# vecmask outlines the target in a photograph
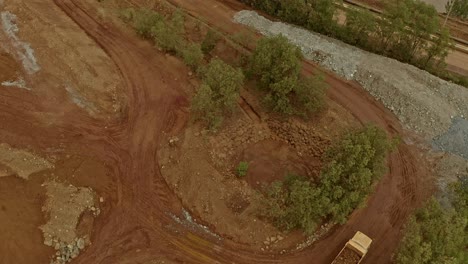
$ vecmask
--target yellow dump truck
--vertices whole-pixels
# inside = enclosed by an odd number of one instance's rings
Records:
[[[353,238],[348,241],[340,252],[337,256],[333,261],[332,264],[359,264],[367,253],[372,241],[368,236],[359,231],[357,231]]]

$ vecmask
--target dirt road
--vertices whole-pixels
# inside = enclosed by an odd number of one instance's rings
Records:
[[[0,115],[2,122],[1,139],[11,143],[25,141],[39,149],[60,143],[65,144],[72,143],[87,146],[82,149],[111,168],[113,185],[103,190],[106,197],[111,197],[108,207],[97,221],[92,240],[93,244],[72,263],[97,263],[152,263],[156,260],[165,259],[180,263],[329,263],[355,231],[361,230],[375,240],[364,263],[388,263],[400,237],[399,231],[410,212],[427,198],[431,191],[430,175],[415,147],[403,143],[389,159],[389,173],[378,183],[365,208],[356,211],[348,223],[332,231],[327,237],[305,250],[288,255],[273,256],[251,251],[243,246],[228,241],[218,242],[206,240],[191,233],[182,226],[175,224],[169,213],[180,213],[180,203],[167,186],[160,172],[156,153],[161,139],[183,129],[188,118],[188,99],[182,88],[190,83],[186,74],[189,70],[177,60],[158,52],[148,43],[112,24],[102,22],[94,7],[97,1],[65,0],[53,1],[71,18],[107,53],[119,70],[128,99],[128,110],[122,119],[106,121],[88,117],[85,112],[76,107],[68,106],[71,110],[56,127],[43,127],[32,112],[46,111],[47,104],[38,105],[39,97],[20,91],[0,90]],[[374,122],[392,134],[404,133],[396,118],[355,83],[348,83],[327,72],[327,80],[331,86],[329,96],[344,107],[363,123]],[[204,18],[210,24],[227,33],[232,33],[243,28],[230,22],[236,8],[245,8],[234,1],[196,0],[171,0],[176,4],[185,9],[193,15]],[[317,69],[314,65],[306,63],[305,71],[309,73]]]

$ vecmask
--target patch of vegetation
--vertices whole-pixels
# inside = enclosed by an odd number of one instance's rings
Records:
[[[385,173],[385,158],[388,152],[395,146],[396,142],[389,139],[382,130],[374,126],[367,126],[359,130],[350,132],[328,150],[324,159],[326,164],[321,172],[320,180],[316,182],[297,176],[288,176],[284,181],[271,184],[266,191],[265,210],[261,213],[268,218],[279,227],[287,230],[299,228],[311,234],[321,222],[325,219],[338,223],[344,223],[351,212],[362,204],[371,190],[373,184],[379,177]]]
[[[201,70],[202,78],[203,82],[192,102],[192,107],[198,118],[207,122],[212,129],[216,129],[222,122],[224,115],[233,111],[239,97],[239,91],[244,82],[244,76],[241,70],[233,67],[218,59],[213,59],[205,68]]]
[[[326,164],[321,172],[321,180],[320,184],[323,191],[330,201],[329,213],[331,214],[333,220],[339,223],[344,223],[348,215],[356,208],[362,204],[369,193],[372,185],[378,178],[386,172],[386,164],[385,160],[387,153],[395,147],[397,142],[394,140],[389,140],[385,132],[375,126],[369,125],[357,131],[348,134],[328,150],[324,159]]]
[[[194,43],[192,43],[182,50],[182,57],[186,65],[190,66],[193,69],[197,69],[202,63],[204,56],[200,44]]]
[[[322,77],[317,77],[307,80],[300,78],[302,53],[297,46],[291,44],[285,37],[280,35],[280,36],[262,38],[258,43],[256,48],[250,60],[250,65],[249,74],[254,77],[258,78],[260,87],[267,92],[264,100],[274,111],[285,114],[307,114],[321,109],[325,104],[324,102],[326,85]]]
[[[438,201],[433,198],[426,206],[418,211],[408,222],[405,228],[405,235],[400,244],[395,260],[397,264],[422,264],[441,263],[460,264],[468,262],[468,203],[468,182],[466,177],[454,186],[453,201],[453,208],[443,208]]]
[[[122,19],[133,26],[138,34],[143,37],[152,40],[158,47],[167,52],[170,52],[177,55],[182,58],[187,65],[195,69],[203,62],[203,54],[200,45],[196,43],[191,43],[185,39],[185,21],[183,11],[177,10],[170,16],[166,17],[154,11],[147,9],[136,9],[130,8],[122,11],[121,14]]]
[[[468,0],[451,0],[446,3],[446,12],[451,16],[452,16],[463,19],[468,19]]]
[[[269,219],[279,228],[286,230],[301,229],[308,234],[312,234],[321,220],[327,213],[327,209],[329,202],[326,196],[324,196],[319,186],[318,186],[306,179],[295,175],[288,175],[284,181],[277,181],[273,183],[267,188],[266,195],[265,206],[262,215]]]
[[[237,167],[236,170],[238,178],[239,177],[245,177],[247,174],[249,166],[249,163],[244,161],[241,161]]]
[[[416,66],[440,77],[468,87],[466,81],[447,73],[444,62],[451,44],[448,30],[441,26],[437,12],[434,7],[421,1],[411,0],[387,1],[381,18],[376,17],[366,10],[346,9],[346,21],[344,25],[340,25],[336,19],[337,15],[336,4],[340,4],[340,0],[286,0],[282,1],[274,0],[240,0],[243,2],[290,23],[330,36],[372,52],[393,58]],[[464,8],[462,4],[458,4],[460,11]],[[454,0],[461,3],[467,0]],[[440,33],[440,37],[433,37]]]

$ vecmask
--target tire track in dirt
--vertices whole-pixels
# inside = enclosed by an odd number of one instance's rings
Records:
[[[388,263],[400,237],[399,231],[410,212],[426,198],[430,191],[427,181],[429,175],[420,163],[417,151],[414,147],[402,144],[396,152],[389,157],[390,172],[377,184],[374,194],[370,196],[367,206],[354,212],[348,223],[336,229],[325,238],[306,250],[284,256],[263,255],[228,241],[215,247],[211,242],[203,243],[182,233],[178,235],[163,227],[174,222],[166,213],[177,210],[180,204],[160,174],[156,153],[163,132],[170,133],[172,128],[182,128],[187,116],[184,112],[188,102],[180,87],[186,80],[174,80],[180,76],[165,59],[164,55],[156,52],[149,44],[123,32],[114,26],[95,19],[96,13],[85,2],[74,0],[53,0],[56,4],[102,47],[118,67],[126,88],[129,104],[127,116],[121,121],[111,125],[106,135],[102,136],[104,128],[84,122],[79,125],[86,133],[82,138],[89,143],[100,142],[90,149],[111,167],[118,183],[118,199],[111,202],[110,212],[97,220],[92,246],[77,259],[74,263],[142,263],[164,254],[179,262],[199,263],[329,263],[355,231],[360,230],[374,238],[374,243],[364,263]],[[327,81],[332,87],[329,91],[330,98],[346,108],[363,123],[374,122],[393,135],[404,132],[395,117],[355,83],[346,82],[327,72]],[[224,31],[230,33],[242,27],[231,22],[233,10],[221,3],[236,3],[232,1],[188,1],[172,0],[178,5],[195,15],[204,18]],[[318,70],[312,63],[305,63],[305,72],[309,73]]]

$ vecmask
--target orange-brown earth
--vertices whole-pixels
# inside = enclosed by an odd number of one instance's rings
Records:
[[[189,97],[185,89],[192,83],[188,74],[189,69],[178,60],[159,52],[151,45],[120,25],[103,19],[97,8],[97,1],[57,0],[42,3],[51,7],[46,9],[50,17],[57,17],[62,23],[71,23],[67,16],[80,27],[66,29],[65,33],[72,35],[85,32],[112,61],[112,65],[102,62],[98,65],[118,70],[110,70],[119,81],[125,98],[122,109],[113,114],[111,105],[92,115],[68,96],[64,88],[47,84],[47,75],[25,78],[34,89],[30,91],[11,87],[0,87],[0,141],[19,148],[26,148],[56,160],[53,173],[76,186],[89,186],[106,199],[101,214],[95,221],[90,246],[72,263],[314,263],[329,263],[355,231],[361,230],[375,240],[364,263],[389,263],[401,235],[400,231],[409,214],[427,198],[431,191],[431,175],[419,149],[415,145],[403,143],[388,159],[389,173],[380,180],[365,207],[355,211],[347,223],[334,229],[323,239],[301,251],[286,254],[266,253],[226,239],[220,240],[205,236],[200,231],[174,221],[172,214],[181,215],[181,202],[162,176],[158,152],[167,135],[177,135],[185,129],[189,115]],[[42,244],[39,228],[46,221],[40,210],[44,200],[44,190],[40,185],[48,172],[31,175],[28,181],[11,176],[0,178],[0,227],[8,227],[7,238],[0,242],[0,263],[47,263],[52,251]],[[392,135],[402,134],[404,138],[410,138],[392,114],[354,82],[346,82],[327,71],[326,80],[331,86],[328,92],[330,98],[354,116],[361,123],[374,122]],[[243,30],[242,26],[234,24],[231,20],[236,10],[246,8],[235,1],[196,0],[170,0],[175,4],[221,31],[230,34]],[[309,74],[318,70],[315,65],[305,62],[304,73]],[[42,47],[44,54],[55,50],[51,47]],[[11,64],[1,62],[2,71]],[[25,73],[20,70],[6,77]],[[107,96],[96,91],[95,96]],[[27,21],[18,21],[19,27]],[[139,4],[145,1],[130,1]],[[100,75],[88,78],[99,79]],[[96,97],[95,106],[100,102]]]

